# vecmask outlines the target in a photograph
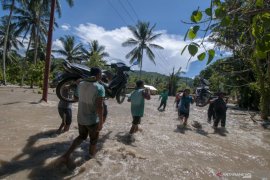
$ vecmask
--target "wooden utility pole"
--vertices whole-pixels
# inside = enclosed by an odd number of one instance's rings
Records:
[[[48,88],[49,79],[50,67],[51,54],[52,42],[53,28],[54,20],[54,16],[56,0],[52,0],[51,5],[50,19],[49,26],[48,36],[47,43],[46,55],[45,64],[44,76],[43,87],[43,91],[42,100],[45,100],[43,101],[47,102]]]

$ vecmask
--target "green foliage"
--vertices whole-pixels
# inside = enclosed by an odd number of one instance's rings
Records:
[[[225,16],[221,21],[220,25],[223,26],[228,26],[230,24],[231,20],[229,16]]]
[[[211,64],[212,59],[213,60],[215,56],[215,50],[211,49],[208,51],[208,57],[207,66],[210,62]]]
[[[7,81],[13,84],[18,84],[20,82],[22,74],[23,74],[23,70],[24,70],[21,66],[16,64],[17,65],[7,66]]]
[[[212,8],[206,8],[205,11],[206,15],[210,16],[211,18],[212,14]]]
[[[103,61],[100,55],[96,52],[95,52],[90,56],[90,60],[88,61],[87,61],[86,65],[90,67],[104,67],[105,63],[105,61]]]
[[[255,97],[260,100],[260,108],[263,120],[267,117],[268,110],[270,106],[269,100],[270,88],[270,75],[269,71],[270,61],[270,1],[268,0],[233,0],[210,0],[210,7],[205,9],[203,13],[207,16],[198,15],[198,10],[192,12],[191,19],[193,26],[200,25],[206,22],[207,26],[201,42],[196,41],[199,45],[205,49],[205,53],[208,54],[207,64],[210,64],[213,60],[215,56],[217,47],[231,51],[236,62],[229,61],[229,69],[223,69],[217,68],[213,71],[209,78],[215,89],[217,88],[216,83],[225,81],[229,84],[232,84],[237,87],[233,92],[239,92],[241,97],[240,104],[249,104],[244,99],[251,99]],[[194,42],[197,35],[193,32],[191,27],[186,35],[192,41],[183,49],[182,54],[185,50],[187,46],[193,48],[188,48],[190,56],[194,56],[199,51],[196,51],[195,47],[191,46]],[[219,71],[225,71],[229,73],[235,69],[235,67],[243,67],[237,70],[242,73],[235,75],[231,75],[229,79],[223,79],[217,76],[222,76]],[[210,37],[207,39],[215,43],[216,47],[212,49],[206,49],[204,42],[208,34]],[[205,55],[201,53],[197,56],[199,60],[205,59]],[[246,83],[248,85],[242,87],[237,85]],[[244,64],[241,66],[236,63],[240,61]],[[255,99],[250,101],[256,102]],[[248,72],[250,74],[244,74]]]
[[[256,6],[259,7],[263,7],[264,1],[265,0],[256,0]]]
[[[215,16],[218,18],[223,18],[226,14],[225,8],[222,6],[218,6],[216,10],[215,11]]]
[[[188,38],[192,40],[193,39],[197,36],[197,33],[200,28],[201,27],[197,25],[197,26],[192,27],[188,30],[187,34]]]
[[[203,61],[205,59],[206,55],[206,53],[204,52],[202,53],[197,56],[198,60]]]
[[[198,51],[198,47],[194,44],[190,44],[189,46],[188,44],[188,50],[191,55],[191,56],[195,56]]]
[[[193,12],[190,19],[191,19],[191,21],[196,23],[200,21],[201,21],[202,17],[203,16],[201,11],[197,10],[195,11],[193,11]]]
[[[42,87],[43,79],[43,73],[45,65],[45,63],[41,61],[39,61],[36,65],[34,64],[30,64],[28,71],[27,77],[28,81],[28,83],[29,81],[32,88],[32,85],[35,85],[39,87]]]

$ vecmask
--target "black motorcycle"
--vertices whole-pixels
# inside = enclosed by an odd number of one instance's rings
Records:
[[[90,78],[90,68],[86,66],[79,64],[74,63],[70,63],[65,60],[63,64],[65,71],[61,76],[58,84],[56,88],[56,93],[59,99],[69,102],[76,102],[78,101],[75,95],[77,90],[77,86],[80,80],[81,79]],[[130,67],[126,65],[122,62],[117,62],[109,65],[108,66],[115,70],[115,75],[107,70],[102,71],[102,80],[99,82],[104,86],[107,98],[115,98],[120,105],[125,100],[126,94],[126,87],[129,75],[126,72],[131,71]]]
[[[200,81],[200,86],[196,88],[196,96],[195,103],[196,101],[196,106],[202,107],[208,104],[208,103],[212,96],[212,92],[209,89],[209,87],[210,83],[205,79],[201,78]]]

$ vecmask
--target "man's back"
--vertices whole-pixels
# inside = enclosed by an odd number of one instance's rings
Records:
[[[143,116],[144,112],[144,100],[143,93],[144,89],[138,89],[134,91],[133,91],[130,97],[131,103],[131,107],[132,115],[135,116]]]
[[[219,98],[215,100],[214,103],[214,108],[217,114],[218,113],[223,113],[221,114],[226,113],[226,109],[227,109],[225,101],[224,102],[223,98]]]
[[[91,125],[99,122],[99,120],[96,111],[96,101],[98,97],[104,97],[105,95],[104,87],[97,82],[82,81],[79,85],[79,97],[78,116],[78,123],[82,125]]]

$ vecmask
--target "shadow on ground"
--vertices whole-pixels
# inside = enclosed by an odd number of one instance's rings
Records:
[[[55,138],[56,134],[55,130],[50,130],[48,131],[39,133],[28,138],[27,143],[23,149],[21,153],[12,158],[10,162],[4,161],[0,161],[0,179],[5,178],[11,175],[25,170],[29,170],[30,172],[28,176],[29,179],[48,179],[49,176],[51,180],[52,179],[63,179],[65,176],[67,180],[68,179],[72,178],[84,172],[85,169],[80,171],[75,174],[73,170],[81,165],[87,161],[82,157],[80,161],[75,162],[72,157],[68,163],[69,164],[64,164],[58,157],[64,153],[69,147],[71,143],[70,141],[60,142],[56,142],[44,145],[36,146],[36,142],[42,139],[49,138]],[[89,141],[84,141],[81,146],[84,151],[80,152],[75,151],[71,156],[75,158],[82,156],[83,157],[83,154],[87,154]],[[105,142],[108,138],[111,132],[109,132],[100,138],[98,145],[98,150],[102,149]]]

